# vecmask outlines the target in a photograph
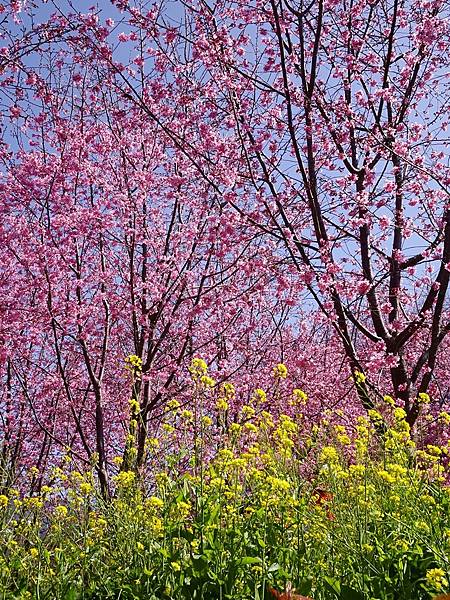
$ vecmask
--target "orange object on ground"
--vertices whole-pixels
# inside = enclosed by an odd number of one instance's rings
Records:
[[[287,590],[280,592],[269,586],[268,590],[272,597],[277,600],[312,600],[311,598],[298,594],[293,591]]]
[[[330,503],[333,499],[333,493],[322,489],[318,488],[313,491],[314,496],[317,496],[316,505],[321,506],[328,508],[329,501]],[[327,518],[332,521],[336,519],[334,515],[329,509],[327,511]]]

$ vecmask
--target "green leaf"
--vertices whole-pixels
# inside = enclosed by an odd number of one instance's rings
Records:
[[[238,564],[243,565],[250,565],[259,564],[262,562],[260,557],[254,557],[246,556],[240,559],[239,558]]]
[[[353,589],[348,586],[344,585],[341,587],[341,591],[340,600],[365,600],[365,595],[361,592]]]
[[[324,576],[324,580],[329,590],[333,592],[339,597],[340,597],[341,589],[340,581],[335,578],[328,576]]]
[[[308,596],[311,591],[313,582],[312,578],[308,578],[303,580],[296,586],[296,591],[300,594],[306,596]]]
[[[189,542],[193,541],[194,537],[195,537],[193,532],[182,529],[179,533],[179,537],[184,539],[188,541]]]
[[[207,516],[205,524],[209,524],[215,521],[220,509],[220,506],[215,506]]]

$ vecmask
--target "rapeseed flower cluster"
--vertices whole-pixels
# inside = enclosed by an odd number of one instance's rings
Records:
[[[279,363],[274,367],[273,372],[273,376],[277,379],[286,379],[288,375],[288,370],[286,366],[282,363]]]
[[[142,371],[142,367],[143,363],[141,358],[134,354],[131,354],[125,358],[125,365],[127,369],[131,371],[136,373],[140,373]]]
[[[271,392],[256,387],[247,404],[236,407],[236,391],[232,383],[210,384],[206,362],[195,357],[190,368],[195,405],[184,407],[178,399],[169,400],[164,409],[164,427],[146,441],[152,468],[143,474],[136,469],[124,470],[123,460],[114,460],[115,474],[111,481],[111,496],[107,501],[99,494],[94,469],[78,472],[71,462],[64,462],[51,473],[52,482],[30,497],[12,489],[0,496],[0,545],[0,589],[11,590],[17,580],[31,596],[64,597],[63,584],[80,593],[105,586],[105,597],[117,597],[121,590],[131,590],[130,596],[188,600],[203,588],[212,597],[244,598],[263,597],[267,584],[282,590],[287,580],[317,600],[329,597],[330,588],[350,590],[354,597],[394,597],[398,590],[407,589],[410,598],[449,590],[450,494],[447,484],[448,446],[427,441],[419,445],[406,420],[406,412],[387,396],[368,416],[342,426],[344,414],[329,411],[321,422],[312,425],[294,408],[308,403],[307,395],[299,388],[287,392],[293,414],[269,412]],[[274,394],[281,390],[280,381],[288,377],[287,368],[279,363],[274,369]],[[439,417],[443,427],[448,425],[446,417]]]
[[[197,357],[193,359],[189,367],[189,371],[194,381],[198,380],[202,377],[207,375],[208,368],[206,362],[202,359]]]

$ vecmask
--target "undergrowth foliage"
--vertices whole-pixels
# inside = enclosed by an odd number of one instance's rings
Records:
[[[108,500],[100,493],[94,467],[80,472],[70,454],[50,474],[39,495],[30,496],[9,487],[0,497],[0,597],[5,599],[46,598],[111,598],[268,600],[270,590],[296,589],[298,593],[316,599],[427,599],[449,588],[450,516],[450,490],[447,486],[448,445],[431,445],[414,438],[402,409],[387,395],[381,408],[358,420],[353,427],[333,424],[326,419],[309,429],[303,424],[302,409],[309,399],[301,389],[293,390],[289,414],[273,415],[266,409],[267,393],[257,388],[250,402],[232,419],[228,408],[236,391],[231,383],[218,385],[208,374],[205,362],[195,358],[190,369],[193,383],[191,409],[184,409],[175,398],[168,403],[160,435],[149,439],[146,458],[152,468],[145,477],[133,464],[132,440],[135,423],[131,424],[124,455],[115,457],[114,492]],[[284,364],[274,367],[275,388],[288,374]],[[130,413],[133,421],[140,410],[133,399]],[[450,417],[440,415],[445,427]]]

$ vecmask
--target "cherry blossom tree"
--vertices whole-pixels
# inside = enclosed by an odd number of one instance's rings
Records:
[[[419,414],[418,395],[437,391],[433,381],[439,350],[450,329],[447,301],[450,259],[450,230],[448,204],[447,124],[448,120],[448,2],[385,0],[294,2],[275,0],[245,4],[225,0],[211,4],[204,1],[181,4],[175,12],[171,3],[157,7],[123,2],[114,4],[122,10],[128,30],[119,34],[119,43],[131,45],[133,69],[122,64],[96,40],[95,27],[83,39],[94,61],[100,61],[113,86],[123,91],[124,97],[164,131],[218,195],[254,228],[272,240],[294,269],[296,278],[338,334],[351,372],[355,373],[361,404],[370,409],[381,390],[374,376],[375,371],[403,404],[412,425]]]
[[[227,11],[203,4],[195,19],[205,50],[199,49],[200,59],[207,64],[213,48],[222,61],[208,68],[215,75],[229,76],[238,90],[227,96],[243,151],[249,158],[248,170],[262,196],[260,201],[269,214],[266,224],[281,236],[297,271],[340,337],[352,371],[367,373],[372,354],[378,370],[388,369],[395,397],[403,401],[411,425],[419,415],[418,395],[429,391],[440,346],[450,329],[447,302],[449,275],[450,230],[448,196],[447,128],[449,101],[447,60],[449,7],[447,2],[335,2],[296,3],[272,1],[240,11],[230,3]],[[370,408],[373,380],[361,376],[358,387],[362,403]],[[363,362],[360,347],[369,343],[372,350]],[[233,34],[232,23],[241,33]],[[250,102],[249,91],[257,100]]]
[[[287,265],[272,240],[251,229],[234,209],[217,197],[217,191],[198,171],[184,151],[140,107],[132,106],[117,87],[103,85],[104,64],[84,62],[72,53],[87,39],[81,23],[69,26],[58,17],[23,34],[4,54],[11,58],[4,64],[2,92],[4,101],[1,192],[1,260],[2,414],[2,470],[10,480],[19,469],[35,465],[41,473],[68,453],[76,462],[94,463],[104,495],[108,494],[108,477],[112,457],[123,452],[131,417],[137,417],[137,469],[145,466],[147,437],[154,432],[166,401],[174,394],[189,401],[186,364],[196,355],[207,357],[219,381],[231,378],[242,385],[242,393],[250,394],[257,373],[265,372],[270,380],[272,367],[295,347],[295,336],[289,332],[296,289]],[[134,398],[138,405],[137,413],[130,416],[129,405],[131,381],[124,360],[131,355],[140,372],[134,383]],[[292,358],[293,371],[306,370]],[[36,473],[32,484],[39,488],[40,480]]]
[[[33,1],[0,6],[0,111],[2,120],[0,322],[3,424],[1,464],[10,474],[29,463],[44,469],[69,450],[76,460],[95,463],[102,490],[107,494],[111,455],[120,453],[130,425],[130,374],[124,367],[124,358],[133,355],[141,371],[134,390],[137,403],[137,464],[144,465],[147,438],[166,400],[189,390],[184,368],[193,356],[205,356],[219,380],[238,379],[248,395],[255,379],[279,361],[286,362],[295,382],[307,387],[313,398],[311,416],[342,401],[352,408],[354,392],[367,410],[387,391],[403,404],[412,425],[420,412],[419,396],[428,393],[437,401],[446,401],[449,316],[447,297],[450,265],[449,174],[446,133],[449,105],[447,62],[449,2],[417,0],[253,0],[245,5],[231,0],[150,3],[121,0],[86,9],[69,2]]]

